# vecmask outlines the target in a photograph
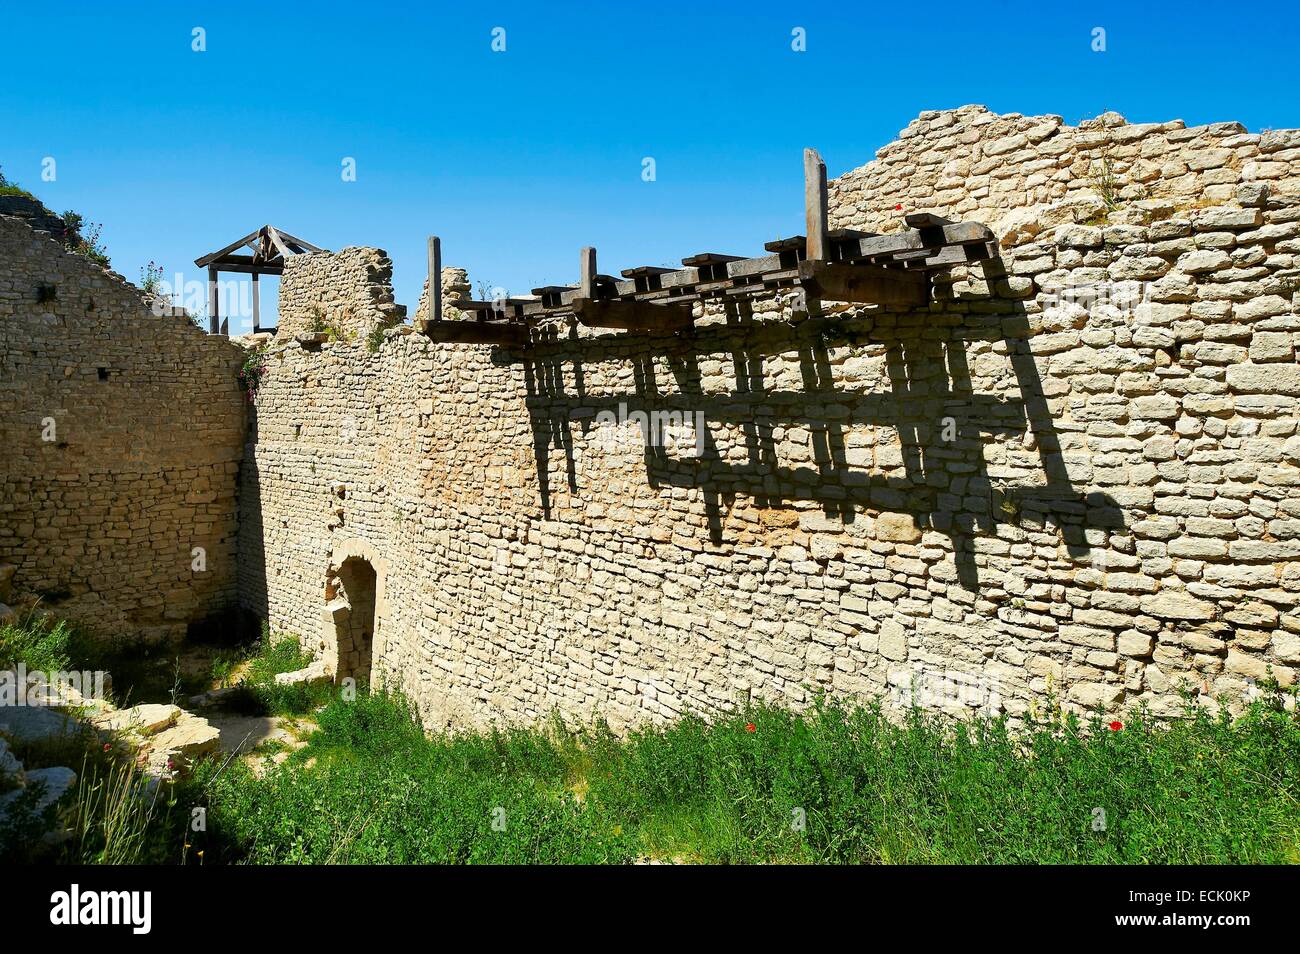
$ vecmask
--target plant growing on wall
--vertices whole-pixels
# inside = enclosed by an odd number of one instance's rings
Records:
[[[366,342],[367,350],[372,353],[377,353],[383,345],[385,338],[385,333],[388,329],[396,327],[401,323],[401,319],[392,319],[379,322],[368,334],[366,338]]]
[[[152,295],[157,293],[161,283],[163,272],[163,267],[152,260],[140,269],[141,281],[140,286],[145,293]]]
[[[255,401],[259,386],[266,373],[265,354],[263,350],[259,349],[252,352],[246,360],[240,370],[238,376],[240,383],[247,395],[250,403]]]
[[[32,194],[18,184],[6,179],[1,169],[0,172],[0,195],[13,195],[31,198],[35,198]]]
[[[103,224],[87,222],[81,214],[68,209],[62,216],[67,226],[62,237],[63,245],[71,251],[84,256],[99,265],[106,268],[111,264],[106,249],[99,240]]]

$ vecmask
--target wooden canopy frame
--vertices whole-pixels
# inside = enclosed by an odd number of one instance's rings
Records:
[[[579,283],[532,289],[533,296],[490,301],[458,300],[455,307],[474,316],[468,320],[443,321],[437,295],[431,294],[430,318],[421,330],[437,341],[527,345],[534,322],[548,316],[571,316],[587,327],[681,333],[693,329],[693,304],[700,301],[747,299],[789,290],[798,292],[809,315],[820,311],[822,300],[921,307],[930,300],[932,273],[959,265],[997,257],[996,238],[986,224],[954,221],[926,212],[904,214],[904,230],[885,234],[829,227],[827,167],[815,149],[804,151],[806,233],[765,243],[766,255],[753,258],[709,252],[683,257],[681,269],[645,265],[622,270],[621,278],[598,273],[595,248],[581,249]],[[430,289],[438,288],[439,238],[430,237]]]
[[[286,260],[294,255],[328,251],[268,224],[252,232],[226,247],[196,259],[194,265],[208,270],[209,329],[212,334],[228,334],[228,323],[221,321],[218,312],[217,282],[220,271],[250,274],[252,282],[253,328],[254,333],[261,331],[260,318],[259,278],[263,274],[278,276],[282,274]],[[246,248],[250,249],[252,254],[234,254]]]

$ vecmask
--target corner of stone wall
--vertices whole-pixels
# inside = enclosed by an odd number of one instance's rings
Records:
[[[336,252],[324,252],[295,256],[287,260],[281,280],[279,306],[279,332],[287,338],[324,332],[344,340],[362,340],[376,328],[394,325],[406,317],[406,307],[396,304],[392,284],[393,264],[385,250],[368,247],[349,247]]]
[[[471,287],[467,270],[459,267],[447,266],[441,270],[441,283],[443,314],[444,320],[457,320],[465,316],[456,306],[457,303],[471,297]],[[429,281],[426,276],[415,314],[415,322],[418,328],[419,323],[429,319]]]
[[[1004,243],[1030,240],[1047,228],[1064,224],[1140,226],[1212,206],[1261,204],[1257,194],[1300,194],[1300,130],[1278,130],[1253,135],[1235,121],[1188,127],[1182,120],[1134,124],[1112,111],[1070,127],[1057,115],[996,114],[977,104],[954,109],[923,112],[870,162],[830,182],[833,225],[883,233],[901,228],[904,213],[922,211],[989,224]]]

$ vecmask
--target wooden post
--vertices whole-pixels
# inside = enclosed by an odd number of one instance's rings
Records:
[[[428,241],[428,320],[442,321],[441,255],[440,240],[439,236],[429,236]]]
[[[815,261],[827,259],[829,252],[827,240],[828,224],[828,189],[825,163],[815,149],[805,148],[804,155],[806,234],[806,259]]]
[[[590,300],[595,299],[596,251],[595,247],[584,247],[580,254],[580,297]]]
[[[218,269],[211,265],[208,270],[208,302],[210,334],[218,334],[220,330],[220,325],[218,311]]]
[[[260,323],[259,272],[253,272],[251,276],[252,286],[252,325],[254,333],[260,331]]]

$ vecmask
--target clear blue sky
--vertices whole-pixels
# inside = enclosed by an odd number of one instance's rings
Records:
[[[134,281],[149,259],[199,280],[191,261],[268,221],[327,248],[377,244],[393,256],[397,299],[414,311],[424,273],[424,237],[442,235],[445,261],[513,292],[576,279],[579,247],[597,245],[601,270],[673,262],[698,250],[754,254],[765,240],[802,229],[801,149],[819,147],[833,176],[867,161],[920,111],[980,102],[999,112],[1057,113],[1073,123],[1110,108],[1133,120],[1242,121],[1251,130],[1300,126],[1300,20],[1294,3],[1066,3],[821,3],[435,3],[96,4],[10,1],[1,19],[6,33],[0,67],[0,169],[60,211],[71,207],[99,222],[115,268]],[[41,182],[41,161],[56,158],[57,181]],[[1107,52],[1091,51],[1091,30],[1106,29]],[[807,52],[791,51],[793,28],[806,29]],[[205,29],[207,52],[191,51],[193,27]],[[506,52],[491,51],[493,27],[505,28]],[[343,182],[342,158],[355,157],[357,180]],[[656,159],[656,182],[640,178],[646,156]]]

